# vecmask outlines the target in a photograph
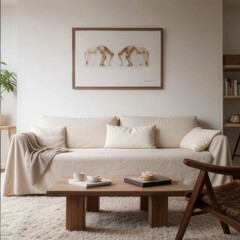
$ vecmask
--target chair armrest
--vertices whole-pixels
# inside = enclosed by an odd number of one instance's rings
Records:
[[[197,161],[189,159],[184,159],[184,163],[188,166],[202,170],[209,172],[221,174],[226,175],[231,175],[234,177],[240,177],[240,167],[235,167],[219,166],[211,164],[204,163]]]

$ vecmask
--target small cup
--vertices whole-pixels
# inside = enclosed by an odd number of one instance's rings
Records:
[[[73,173],[73,178],[77,181],[84,181],[85,179],[85,173]]]
[[[103,179],[99,176],[87,176],[87,180],[90,182],[95,183],[95,182],[99,182]]]

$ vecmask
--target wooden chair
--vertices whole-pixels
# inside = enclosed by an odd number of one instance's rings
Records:
[[[230,234],[229,226],[230,226],[240,232],[240,180],[236,180],[230,183],[217,187],[212,187],[209,177],[208,172],[217,173],[227,175],[231,175],[236,178],[240,178],[240,167],[230,167],[218,166],[210,164],[203,163],[193,160],[188,159],[184,159],[184,163],[188,166],[199,169],[200,171],[196,182],[194,188],[192,192],[186,194],[186,199],[189,201],[185,211],[177,234],[175,240],[181,240],[184,235],[192,215],[198,215],[204,213],[208,213],[220,220],[221,225],[224,233],[226,234]],[[195,208],[201,209],[203,211],[194,212]]]

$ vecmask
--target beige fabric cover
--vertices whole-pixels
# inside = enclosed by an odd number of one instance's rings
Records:
[[[55,127],[66,127],[66,148],[99,148],[104,147],[105,143],[106,135],[106,124],[118,125],[118,119],[115,117],[90,118],[81,118],[59,117],[45,116],[40,122],[40,126],[48,128]]]
[[[156,125],[155,138],[156,146],[159,148],[176,148],[180,147],[180,143],[183,137],[194,128],[197,127],[197,116],[193,116],[159,117],[140,117],[124,116],[120,118],[120,126],[127,127],[138,127],[143,126]]]
[[[144,171],[148,170],[156,173],[165,175],[167,174],[176,176],[186,184],[190,186],[194,184],[198,174],[197,170],[186,166],[183,162],[183,158],[189,158],[208,163],[212,163],[225,166],[230,165],[231,159],[227,138],[220,135],[215,137],[209,147],[209,151],[197,152],[192,150],[176,148],[168,149],[109,149],[103,148],[89,149],[78,149],[71,152],[58,154],[53,160],[45,172],[40,178],[36,184],[32,186],[29,180],[29,174],[27,170],[24,156],[28,149],[26,144],[21,137],[21,134],[14,134],[11,139],[10,148],[6,169],[5,182],[3,193],[5,196],[14,194],[18,195],[29,194],[37,194],[46,193],[46,190],[50,187],[62,176],[70,176],[77,171],[95,175],[137,175]],[[229,182],[232,178],[214,174],[210,176],[214,186]]]
[[[228,139],[226,136],[220,135],[216,135],[218,136],[215,136],[208,148],[207,150],[212,154],[213,158],[214,159],[213,164],[224,166],[232,166],[232,161],[230,149]],[[233,179],[228,176],[224,175],[209,173],[209,175],[212,181],[213,186],[216,186],[224,184],[229,183],[229,179]]]

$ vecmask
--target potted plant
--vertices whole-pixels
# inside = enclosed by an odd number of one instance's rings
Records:
[[[13,92],[17,85],[16,76],[17,75],[13,72],[10,72],[6,69],[1,66],[5,65],[6,67],[6,63],[2,62],[0,62],[0,99],[2,102],[3,98],[2,94],[5,92]],[[5,116],[0,114],[0,125],[5,125],[6,123],[6,118]]]

